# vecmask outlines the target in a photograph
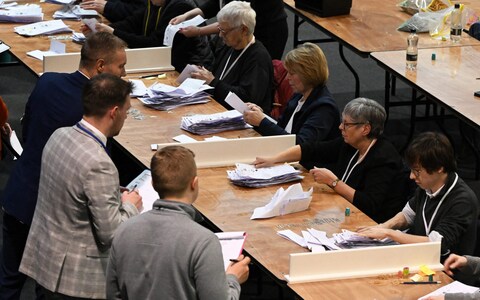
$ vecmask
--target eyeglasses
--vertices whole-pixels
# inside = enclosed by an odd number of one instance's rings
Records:
[[[411,173],[412,173],[416,176],[414,177],[419,177],[422,170],[420,169],[411,168]]]
[[[347,129],[353,126],[359,125],[363,125],[367,123],[361,122],[348,122],[342,121],[341,124],[342,124],[344,129]]]
[[[223,29],[219,26],[217,26],[217,27],[219,31],[219,33],[221,33],[225,36],[232,31],[240,27],[237,27],[239,26],[231,28],[227,30]]]

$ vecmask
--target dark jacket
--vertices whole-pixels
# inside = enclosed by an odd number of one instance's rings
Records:
[[[111,24],[114,29],[113,34],[117,36],[126,42],[130,48],[163,47],[164,33],[171,19],[196,7],[191,0],[166,0],[163,8],[155,6],[148,2],[147,7],[144,11],[139,11],[122,21]],[[194,64],[208,67],[212,65],[213,61],[213,54],[208,44],[206,37],[200,37],[186,38],[183,34],[177,33],[174,39],[172,49],[172,64],[180,73],[187,64]]]
[[[106,18],[111,22],[117,22],[122,20],[126,18],[131,15],[138,10],[143,10],[146,5],[146,0],[108,0],[105,5],[103,15]]]
[[[340,121],[340,114],[336,102],[326,86],[319,86],[314,89],[306,100],[301,109],[294,116],[291,133],[296,135],[296,144],[316,141],[331,140],[341,135],[338,128]],[[268,118],[264,118],[256,129],[261,134],[267,136],[289,134],[283,129],[286,127],[302,96],[301,94],[294,94],[287,104],[285,111],[280,117],[277,124],[272,123]]]

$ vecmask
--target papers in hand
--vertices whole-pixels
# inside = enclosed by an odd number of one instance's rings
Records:
[[[195,65],[187,64],[185,68],[183,70],[181,74],[177,77],[176,82],[180,84],[184,82],[187,78],[191,78],[191,74],[192,72],[196,72],[200,70],[200,68]]]
[[[153,204],[159,197],[157,192],[153,189],[152,182],[151,174],[150,170],[145,170],[126,186],[131,192],[135,188],[137,189],[141,197],[142,197],[143,207],[140,211],[142,213],[150,210],[153,208]]]
[[[251,219],[271,218],[272,217],[284,215],[301,211],[308,209],[312,198],[313,187],[308,192],[304,192],[300,183],[292,185],[286,190],[279,188],[271,200],[266,206],[257,208],[255,209]]]
[[[244,122],[243,115],[237,111],[233,110],[220,113],[213,114],[207,115],[195,115],[182,117],[181,125],[181,129],[194,133],[194,134],[203,135],[216,133],[231,130],[237,130],[244,129],[252,127]]]
[[[244,244],[247,234],[244,232],[222,232],[220,233],[215,233],[219,240],[222,247],[222,251],[225,270],[226,270],[230,263],[230,259],[237,259],[240,254],[242,253]]]
[[[15,32],[21,35],[29,36],[33,36],[45,34],[50,34],[62,32],[71,32],[71,29],[68,28],[62,20],[51,20],[49,21],[44,21],[16,27],[14,29]]]
[[[229,92],[225,99],[226,104],[227,103],[233,108],[239,112],[243,114],[245,110],[248,110],[248,108],[245,102],[240,99],[235,93],[231,92]]]
[[[163,44],[166,46],[172,46],[175,34],[181,29],[190,26],[196,26],[204,22],[205,22],[205,20],[202,16],[198,15],[197,16],[191,19],[175,25],[169,24],[165,30]]]
[[[20,5],[4,7],[7,10],[0,10],[0,21],[8,22],[25,23],[38,22],[43,20],[43,16],[42,9],[39,5],[35,4],[28,4],[24,5]]]
[[[418,299],[421,300],[425,299],[431,296],[439,296],[443,295],[447,293],[462,293],[471,294],[475,293],[477,295],[475,299],[480,298],[479,288],[477,287],[467,285],[462,283],[458,281],[455,281],[438,289]],[[467,298],[470,299],[474,299],[472,298]]]
[[[299,175],[301,172],[286,164],[265,168],[256,169],[254,165],[238,163],[236,165],[236,169],[227,171],[228,178],[236,185],[250,187],[261,187],[300,180],[304,177]]]
[[[209,95],[203,91],[213,88],[203,83],[206,81],[191,78],[187,78],[179,87],[175,87],[160,83],[156,83],[150,87],[147,91],[148,96],[139,98],[140,101],[147,106],[160,110],[170,110],[180,106],[204,103],[210,102]]]

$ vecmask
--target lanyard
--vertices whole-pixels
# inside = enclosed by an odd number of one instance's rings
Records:
[[[225,73],[225,71],[227,67],[230,60],[231,56],[233,52],[233,48],[225,64],[225,66],[219,78],[219,80],[221,80],[228,75],[231,70],[240,58],[244,53],[255,41],[255,37],[253,37],[251,41],[248,44],[242,51],[240,54],[228,69]]]
[[[356,151],[349,162],[345,171],[344,175],[343,175],[341,180],[344,182],[346,182],[351,174],[354,168],[364,160],[369,151],[376,141],[376,139],[373,139],[363,156],[360,157],[350,170],[349,169],[351,164],[353,160],[359,152],[359,150]]]
[[[427,201],[430,197],[426,196],[423,208],[422,215],[423,213],[423,218],[426,234],[427,235],[429,235],[433,221],[440,207],[447,196],[455,186],[457,182],[459,177],[457,173],[455,173],[455,179],[451,186],[444,195],[439,202],[427,226],[427,223],[425,213],[425,209]]]
[[[95,135],[89,130],[88,129],[84,127],[78,122],[76,125],[79,129],[83,131],[88,135],[98,142],[103,148],[107,154],[108,155],[110,156],[110,154],[108,150],[102,141]]]

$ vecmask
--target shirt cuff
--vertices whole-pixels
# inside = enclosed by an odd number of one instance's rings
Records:
[[[403,213],[406,220],[409,226],[412,226],[414,222],[415,216],[416,215],[414,210],[410,207],[409,203],[407,203],[403,209],[402,212]]]

